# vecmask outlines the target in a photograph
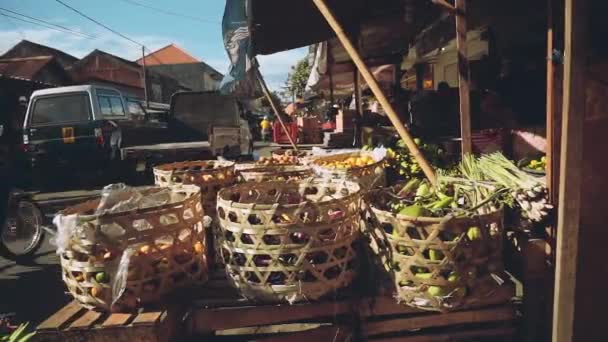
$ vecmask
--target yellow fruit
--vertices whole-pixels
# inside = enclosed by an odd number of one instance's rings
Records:
[[[448,277],[448,282],[454,283],[459,281],[460,279],[460,275],[458,273],[452,272]]]
[[[429,286],[427,290],[427,293],[432,296],[439,297],[445,296],[446,294],[444,288],[439,286]]]
[[[473,241],[477,240],[482,239],[482,233],[480,228],[478,227],[470,227],[467,232],[467,235],[470,240]]]
[[[444,257],[443,253],[439,250],[430,249],[429,252],[429,254],[430,260],[434,261],[438,261],[443,259]]]
[[[97,297],[101,292],[101,290],[96,287],[92,287],[90,290],[90,294],[94,297]]]
[[[105,283],[109,282],[109,276],[104,272],[98,272],[95,276],[95,280],[99,283]]]
[[[140,247],[139,251],[141,252],[139,253],[145,254],[143,255],[148,254],[151,252],[151,247],[149,245],[145,245],[145,246]]]
[[[194,246],[194,251],[198,254],[202,254],[204,252],[204,248],[203,244],[199,241],[200,242],[196,242]]]
[[[432,275],[432,273],[418,273],[414,275],[416,276],[416,277],[421,279],[425,279],[426,280],[431,279]]]
[[[80,274],[76,276],[75,279],[78,282],[83,282],[84,280],[84,276],[81,274]]]

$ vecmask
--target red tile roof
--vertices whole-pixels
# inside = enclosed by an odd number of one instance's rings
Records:
[[[11,77],[20,78],[28,80],[34,80],[36,76],[53,58],[52,56],[39,56],[37,57],[18,58],[4,59],[0,59],[0,75],[7,77]]]
[[[200,61],[174,44],[170,44],[145,56],[146,65],[174,64],[199,63]],[[143,62],[143,58],[137,59],[137,63],[141,65]]]

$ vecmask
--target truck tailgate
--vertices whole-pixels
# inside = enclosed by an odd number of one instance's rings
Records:
[[[121,149],[121,156],[123,160],[147,161],[155,163],[162,162],[167,162],[207,158],[211,155],[209,142],[205,141],[199,141],[197,142],[190,142],[168,143],[127,147]]]

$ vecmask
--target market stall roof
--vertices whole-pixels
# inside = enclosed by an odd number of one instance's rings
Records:
[[[252,36],[253,50],[255,55],[264,55],[301,47],[332,39],[336,36],[311,0],[248,0],[248,18]],[[387,17],[399,18],[403,22],[413,22],[419,20],[412,15],[420,8],[424,7],[424,13],[428,13],[429,9],[434,12],[438,11],[429,1],[423,0],[327,0],[327,3],[347,33],[351,35],[357,33],[364,24],[374,19],[380,22]]]

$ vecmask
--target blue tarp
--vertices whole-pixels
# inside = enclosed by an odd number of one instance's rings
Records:
[[[253,55],[250,29],[249,29],[247,12],[248,0],[226,0],[226,5],[223,19],[222,28],[224,44],[230,60],[231,64],[228,71],[225,75],[220,86],[220,91],[225,94],[230,94],[242,97],[256,97],[259,88],[257,84],[256,75],[257,63]]]

